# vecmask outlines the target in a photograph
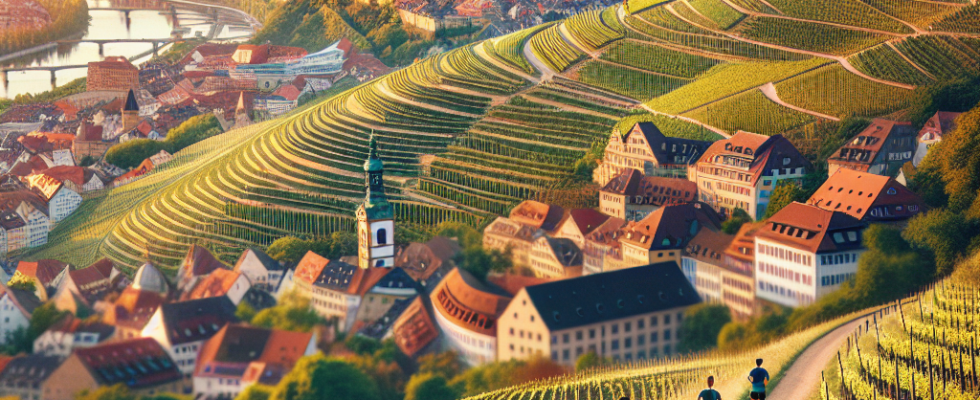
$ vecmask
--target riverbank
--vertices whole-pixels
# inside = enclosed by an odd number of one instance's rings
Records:
[[[36,0],[51,16],[52,20],[50,24],[43,29],[31,30],[21,30],[0,32],[0,55],[7,56],[13,54],[18,54],[22,57],[32,51],[36,52],[35,47],[42,47],[51,45],[53,41],[63,38],[82,34],[88,29],[90,18],[88,5],[86,0]],[[28,53],[20,53],[27,50]]]

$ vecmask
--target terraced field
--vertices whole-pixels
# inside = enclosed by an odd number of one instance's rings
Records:
[[[452,220],[478,226],[523,200],[579,191],[583,197],[564,200],[586,204],[594,190],[574,174],[575,162],[604,145],[614,126],[624,121],[655,120],[668,135],[714,139],[740,129],[774,134],[852,115],[879,116],[903,109],[913,87],[953,78],[980,64],[980,36],[969,33],[975,5],[901,0],[838,0],[816,3],[800,0],[692,0],[668,2],[632,0],[630,15],[620,6],[580,13],[568,19],[452,50],[342,92],[276,121],[224,134],[178,153],[176,161],[132,184],[94,196],[52,232],[50,245],[20,255],[29,259],[52,257],[83,266],[104,255],[132,268],[149,259],[165,267],[174,267],[190,243],[207,244],[229,261],[245,246],[263,246],[284,235],[313,237],[353,228],[353,211],[364,195],[363,166],[369,136],[375,134],[386,166],[387,186],[400,221],[427,225]],[[962,33],[924,32],[929,26]]]

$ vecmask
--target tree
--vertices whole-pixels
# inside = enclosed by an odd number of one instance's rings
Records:
[[[271,400],[323,400],[330,399],[347,400],[381,400],[376,385],[371,379],[352,364],[341,359],[329,358],[321,354],[317,354],[301,358],[289,374],[282,378],[270,397]]]
[[[437,225],[434,232],[435,236],[443,236],[456,240],[463,249],[475,246],[482,246],[482,234],[477,230],[471,226],[459,222],[447,221]]]
[[[753,222],[751,216],[744,210],[740,208],[736,208],[728,219],[722,223],[722,231],[727,234],[732,235],[737,233],[743,224],[750,222]]]
[[[12,289],[16,289],[26,291],[34,293],[38,290],[36,282],[33,278],[29,277],[18,271],[19,272],[15,272],[14,276],[8,281],[7,286]]]
[[[286,236],[278,239],[268,246],[266,253],[275,260],[294,263],[299,261],[310,251],[327,258],[332,259],[347,255],[356,254],[357,250],[357,238],[354,232],[333,232],[330,236],[316,239],[306,240],[291,236]]]
[[[794,202],[805,202],[807,199],[806,195],[801,189],[798,183],[794,181],[783,181],[778,183],[774,190],[772,191],[766,211],[762,219],[767,219],[773,216],[784,207]]]
[[[284,295],[276,306],[265,309],[257,313],[251,320],[252,325],[260,327],[293,331],[310,332],[316,324],[326,323],[310,306],[310,300],[293,291]]]
[[[257,311],[246,301],[242,301],[237,307],[235,315],[241,321],[245,323],[250,323],[257,313]]]
[[[419,373],[431,373],[443,376],[450,380],[466,368],[460,360],[459,354],[453,351],[446,351],[434,354],[429,354],[422,356],[417,360]]]
[[[908,242],[914,248],[932,255],[940,274],[946,274],[950,272],[961,257],[977,247],[977,233],[980,229],[980,225],[976,219],[967,217],[962,213],[957,213],[947,209],[935,209],[917,215],[911,219],[902,235]]]
[[[456,400],[460,395],[456,389],[450,386],[447,380],[443,375],[431,373],[420,373],[412,376],[408,382],[405,391],[405,400]]]
[[[489,273],[494,272],[501,272],[509,270],[512,266],[511,256],[510,251],[504,252],[495,249],[489,250],[477,246],[473,246],[464,250],[455,257],[454,261],[458,267],[468,272],[481,281],[485,281]]]
[[[250,385],[236,397],[236,400],[268,400],[271,396],[274,389],[273,387],[266,386],[257,384]]]
[[[128,387],[121,383],[110,386],[103,386],[93,391],[85,390],[81,391],[75,396],[75,400],[137,400],[138,396],[131,393]]]
[[[374,339],[354,334],[356,335],[351,335],[346,339],[344,343],[347,348],[359,355],[371,355],[381,348],[381,343]]]
[[[581,372],[604,365],[609,364],[609,360],[604,358],[600,356],[594,351],[590,351],[583,354],[576,360],[575,367],[575,372]]]
[[[677,351],[686,352],[693,352],[705,350],[715,347],[718,343],[719,334],[725,324],[732,320],[730,311],[727,306],[720,304],[704,303],[690,307],[685,313],[685,317],[682,324],[683,335]]]

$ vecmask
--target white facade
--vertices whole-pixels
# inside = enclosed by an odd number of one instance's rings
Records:
[[[83,200],[80,195],[74,191],[62,186],[54,196],[49,201],[49,210],[51,221],[51,227],[59,222],[76,210]]]
[[[318,75],[339,73],[342,69],[344,60],[344,51],[337,48],[339,41],[316,53],[307,55],[295,62],[287,65],[287,70],[290,75]]]
[[[841,284],[854,276],[858,268],[858,259],[863,250],[855,250],[827,253],[812,253],[760,238],[756,238],[755,253],[755,269],[757,297],[790,307],[797,307],[811,304],[820,298],[840,288]]]
[[[155,312],[141,333],[141,337],[150,337],[156,340],[168,353],[173,360],[178,369],[184,377],[189,377],[193,374],[198,351],[205,340],[192,341],[175,345],[171,343],[166,327],[163,321],[162,306],[155,311]]]
[[[252,286],[268,291],[274,291],[282,278],[283,274],[283,270],[268,270],[252,249],[247,249],[243,254],[241,259],[236,267],[238,271],[250,281]]]
[[[70,150],[66,149],[61,149],[59,150],[54,150],[52,153],[52,161],[54,166],[75,166],[74,158]]]
[[[25,238],[24,242],[27,247],[34,247],[43,245],[47,243],[48,233],[52,226],[48,216],[41,211],[26,203],[22,203],[21,207],[18,208],[18,212],[27,223],[25,231]]]
[[[36,339],[33,346],[35,354],[54,355],[65,357],[71,356],[72,349],[93,346],[99,343],[99,333],[93,332],[68,332],[48,330]]]
[[[87,192],[95,190],[104,189],[104,183],[98,177],[93,174],[92,178],[87,182],[83,186],[83,192]]]
[[[682,256],[681,269],[687,279],[697,291],[703,302],[722,302],[722,269],[715,265],[686,256]]]
[[[443,333],[444,344],[448,349],[456,351],[466,361],[468,365],[476,366],[495,361],[497,356],[497,338],[494,336],[480,334],[459,326],[445,318],[438,311],[434,313],[436,322]]]
[[[390,220],[380,220],[376,221],[365,221],[369,226],[370,237],[369,238],[369,253],[370,257],[369,264],[372,267],[394,267],[394,221]]]
[[[244,297],[248,290],[251,288],[251,284],[248,278],[243,274],[239,274],[231,288],[227,291],[226,295],[233,304],[237,306],[241,301]]]
[[[10,334],[20,328],[27,328],[29,323],[30,315],[25,313],[15,302],[11,297],[12,295],[9,291],[0,295],[0,344],[5,344],[7,339]]]

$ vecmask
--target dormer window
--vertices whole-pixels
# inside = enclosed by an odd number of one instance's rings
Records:
[[[726,151],[730,151],[732,148],[732,147],[731,143],[726,143],[725,145],[725,149]]]
[[[887,194],[889,195],[893,195],[897,194],[897,192],[895,188],[890,188],[887,190]]]
[[[747,155],[752,156],[754,153],[754,151],[750,148],[746,148],[744,153]]]
[[[787,165],[791,162],[791,158],[789,157],[784,157],[783,160],[783,165]]]
[[[832,235],[832,237],[834,242],[839,244],[844,243],[844,237],[842,233],[841,232],[837,232]]]

